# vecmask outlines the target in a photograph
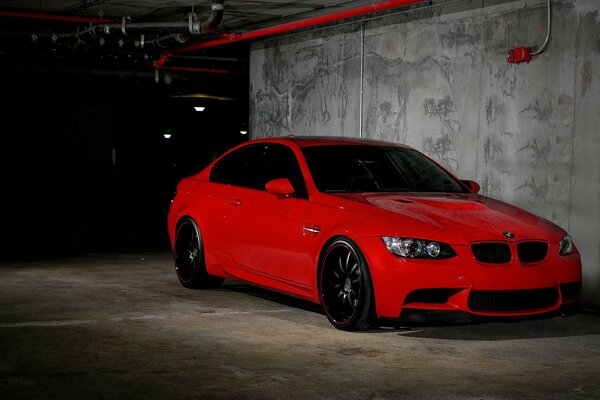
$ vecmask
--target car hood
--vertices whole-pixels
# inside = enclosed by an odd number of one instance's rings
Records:
[[[505,232],[510,232],[516,241],[525,240],[541,240],[556,242],[565,236],[565,231],[549,221],[509,204],[477,194],[387,193],[353,193],[351,194],[338,194],[334,196],[368,207],[364,212],[372,214],[382,220],[390,231],[390,235],[403,235],[441,241],[452,244],[462,244],[484,240],[507,240]]]

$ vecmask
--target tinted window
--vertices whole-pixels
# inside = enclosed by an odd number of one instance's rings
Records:
[[[237,150],[226,156],[214,165],[210,174],[210,181],[215,182],[240,186],[246,186],[247,177],[253,169],[257,162],[258,154],[260,150],[259,146],[249,146]]]
[[[214,165],[211,171],[210,180],[215,182],[245,187],[260,190],[265,190],[266,183],[276,178],[288,178],[295,190],[298,197],[307,198],[307,192],[299,165],[291,149],[281,145],[273,144],[262,144],[244,147],[228,155]]]
[[[319,146],[303,148],[303,152],[312,176],[319,191],[328,192],[384,192],[403,191],[426,192],[464,192],[462,186],[442,169],[433,162],[416,150],[396,147],[370,146],[353,145],[349,146]]]

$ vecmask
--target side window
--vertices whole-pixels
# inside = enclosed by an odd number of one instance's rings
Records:
[[[260,150],[260,146],[249,146],[238,150],[229,154],[219,161],[212,167],[209,179],[212,182],[242,186],[247,186],[248,176],[256,169],[256,165],[258,161],[258,154]]]
[[[288,178],[295,190],[298,197],[307,198],[307,191],[297,159],[291,149],[281,145],[273,144],[261,144],[242,148],[228,155],[214,165],[210,174],[210,181],[220,183],[245,187],[264,191],[267,182],[278,178]]]

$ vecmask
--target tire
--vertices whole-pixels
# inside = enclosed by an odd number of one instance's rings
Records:
[[[197,225],[191,218],[187,217],[179,221],[176,231],[174,249],[174,260],[177,276],[181,284],[187,288],[212,288],[220,286],[224,279],[219,277],[209,275],[206,270],[203,244],[201,235]]]
[[[341,238],[332,242],[327,248],[322,259],[319,277],[319,294],[322,306],[329,321],[335,328],[346,331],[357,331],[369,328],[374,308],[374,300],[372,283],[368,266],[364,256],[356,244],[348,238]]]

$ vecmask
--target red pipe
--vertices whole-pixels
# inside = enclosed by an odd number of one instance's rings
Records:
[[[202,49],[209,48],[241,41],[279,34],[290,31],[314,26],[326,23],[381,11],[401,6],[424,1],[425,0],[388,0],[381,3],[363,6],[330,14],[319,16],[266,28],[256,30],[240,34],[229,34],[222,38],[191,45],[174,50],[170,54],[175,54],[186,53]]]
[[[219,69],[202,68],[188,67],[165,66],[156,66],[157,69],[166,70],[176,71],[193,72],[204,73],[227,74],[234,74],[239,72]]]
[[[82,17],[70,16],[51,14],[45,14],[41,12],[37,13],[31,12],[14,11],[4,10],[0,10],[0,17],[11,17],[31,19],[35,19],[57,21],[80,23],[105,23],[110,20],[102,18],[94,18]]]

